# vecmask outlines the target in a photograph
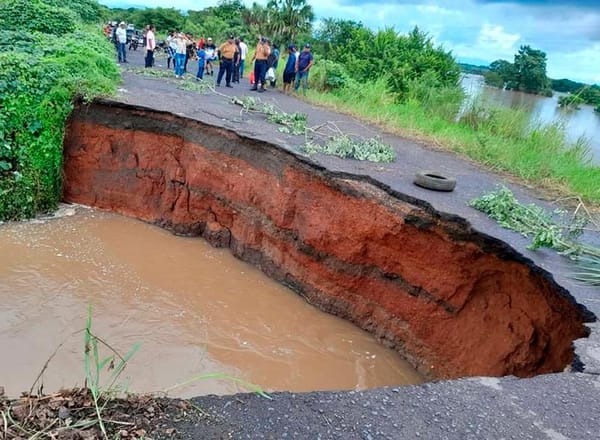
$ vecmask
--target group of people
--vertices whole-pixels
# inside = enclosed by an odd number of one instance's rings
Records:
[[[170,70],[172,62],[176,78],[182,78],[186,73],[189,59],[197,59],[198,63],[196,79],[201,81],[205,75],[214,76],[214,65],[218,60],[219,66],[215,84],[218,88],[225,78],[225,87],[233,87],[231,83],[239,83],[244,74],[249,49],[243,38],[236,38],[232,35],[223,43],[217,47],[212,38],[201,38],[196,43],[191,35],[180,32],[170,31],[165,42],[165,49],[167,53],[167,66]],[[277,69],[280,56],[279,47],[264,36],[259,38],[252,59],[254,67],[250,77],[252,91],[265,92],[267,80],[272,88],[276,87]],[[295,92],[302,86],[304,93],[308,87],[308,74],[315,61],[308,42],[300,52],[293,43],[287,47],[287,59],[283,74],[283,92],[289,95],[293,83]],[[157,46],[154,26],[148,25],[144,31],[145,67],[152,67],[154,63],[154,52]],[[119,62],[126,62],[126,46],[127,38],[125,22],[121,22],[115,31],[115,38]]]

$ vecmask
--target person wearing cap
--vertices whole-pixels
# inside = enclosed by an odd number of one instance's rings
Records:
[[[206,68],[205,70],[208,75],[213,75],[214,73],[213,67],[213,63],[217,58],[217,50],[216,46],[213,42],[212,38],[208,37],[206,43],[205,47],[206,61]]]
[[[291,90],[291,84],[294,82],[296,74],[295,70],[297,54],[296,47],[293,45],[288,45],[288,56],[286,64],[284,69],[283,76],[283,93],[289,94]]]
[[[126,63],[126,47],[127,39],[126,24],[122,21],[121,21],[115,32],[115,42],[117,46],[118,62]]]
[[[233,35],[230,35],[227,41],[220,46],[218,50],[220,61],[219,70],[216,83],[216,86],[220,86],[224,74],[226,78],[226,87],[232,87],[231,82],[234,65],[234,58],[236,55],[238,49],[234,41]]]
[[[253,56],[254,66],[254,72],[255,82],[253,86],[250,90],[254,91],[265,92],[265,79],[267,68],[267,60],[269,56],[270,52],[270,48],[267,41],[266,37],[261,37],[256,47],[255,52]],[[260,88],[257,87],[260,82]]]
[[[313,56],[311,52],[311,47],[309,43],[306,43],[302,52],[297,56],[295,69],[296,75],[296,79],[294,89],[297,93],[301,83],[302,81],[303,93],[305,96],[308,86],[308,79],[309,71],[312,66],[314,62]]]

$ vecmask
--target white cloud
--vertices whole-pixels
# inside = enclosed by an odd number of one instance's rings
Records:
[[[485,49],[488,48],[494,50],[498,49],[502,50],[515,49],[515,44],[521,37],[519,33],[512,34],[504,31],[504,27],[500,25],[491,25],[487,23],[484,23],[477,39],[477,46]]]

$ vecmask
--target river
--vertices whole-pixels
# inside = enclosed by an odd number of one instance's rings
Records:
[[[128,365],[123,378],[131,391],[144,392],[160,391],[186,381],[198,374],[225,373],[259,385],[266,390],[286,390],[295,391],[361,389],[390,385],[419,383],[423,380],[398,353],[382,346],[372,336],[349,323],[312,307],[296,294],[266,277],[261,272],[232,256],[228,250],[211,248],[203,239],[180,237],[143,222],[104,212],[79,207],[63,209],[68,215],[50,220],[0,224],[0,355],[0,383],[11,397],[29,389],[47,359],[63,343],[44,375],[44,390],[49,391],[84,384],[83,335],[88,305],[93,305],[93,327],[99,336],[123,353],[139,341],[142,347]],[[210,393],[225,394],[243,391],[243,387],[229,381],[201,380],[171,391],[170,395],[185,397]]]
[[[462,76],[462,85],[468,96],[472,97],[482,93],[491,103],[514,107],[522,107],[530,110],[533,118],[537,119],[543,122],[550,123],[558,121],[564,123],[567,139],[572,142],[576,142],[578,138],[582,137],[586,138],[590,147],[591,158],[595,164],[600,164],[600,114],[596,113],[593,106],[583,104],[579,110],[566,110],[558,107],[558,98],[562,95],[555,92],[554,97],[547,97],[519,92],[502,90],[484,85],[484,76],[468,74]]]

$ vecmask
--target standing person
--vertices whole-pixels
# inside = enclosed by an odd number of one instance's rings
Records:
[[[240,79],[240,63],[241,49],[239,44],[241,40],[237,39],[235,41],[236,48],[236,52],[234,56],[233,70],[232,81],[234,83],[238,83],[239,85]]]
[[[118,61],[121,62],[126,63],[126,52],[127,34],[125,22],[121,21],[115,32],[115,34],[118,56]]]
[[[297,92],[299,88],[301,82],[302,82],[303,94],[306,95],[306,91],[308,87],[308,79],[309,71],[312,66],[314,62],[313,56],[311,52],[311,48],[309,43],[306,43],[302,52],[298,55],[295,68],[296,74],[296,80],[294,90]]]
[[[175,74],[176,78],[183,78],[184,72],[185,74],[184,67],[184,62],[185,64],[187,38],[181,33],[179,33],[175,40],[177,47],[175,55]]]
[[[270,84],[271,88],[276,88],[277,71],[278,63],[280,55],[280,52],[277,44],[273,44],[272,49],[267,61],[267,68],[273,68],[274,77],[270,80]]]
[[[172,61],[173,63],[173,68],[175,68],[175,56],[177,48],[175,33],[174,31],[169,31],[168,36],[166,40],[167,48],[167,66],[169,70],[171,62]]]
[[[220,84],[224,74],[225,74],[226,78],[226,87],[232,87],[231,82],[234,64],[234,57],[237,51],[237,47],[235,44],[233,35],[230,35],[227,41],[220,46],[218,50],[220,58],[219,72],[217,77],[216,86],[220,86]]]
[[[153,25],[149,25],[148,30],[146,34],[146,48],[145,67],[148,68],[153,66],[154,60],[154,50],[156,46],[156,43],[154,31],[155,29]]]
[[[187,67],[189,59],[194,57],[195,51],[195,45],[194,43],[192,34],[188,33],[184,34],[184,35],[186,39],[186,53],[184,65],[184,72],[187,73]]]
[[[198,69],[196,77],[197,80],[202,80],[203,78],[204,71],[205,67],[206,53],[204,48],[204,44],[201,48],[200,46],[197,51],[198,65]]]
[[[212,38],[207,38],[205,49],[206,53],[206,73],[211,76],[214,74],[213,65],[213,61],[215,61],[217,57],[217,50],[216,46],[213,42]]]
[[[254,66],[254,72],[255,82],[253,86],[250,90],[254,91],[265,92],[265,77],[267,69],[267,60],[270,53],[270,49],[265,37],[261,37],[256,47],[255,52],[253,56]],[[260,88],[257,87],[260,82]]]
[[[248,51],[248,47],[244,41],[242,37],[240,37],[239,40],[240,61],[239,66],[239,74],[240,78],[243,78],[244,71],[245,65],[245,60],[247,56]]]
[[[294,81],[296,74],[295,70],[296,68],[296,61],[297,55],[296,48],[293,44],[288,47],[288,56],[286,64],[284,69],[283,76],[283,93],[289,94],[291,90],[291,85]]]

